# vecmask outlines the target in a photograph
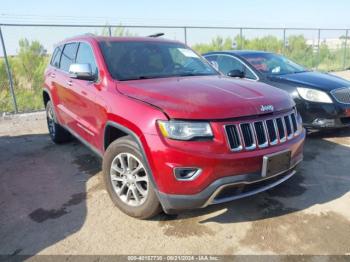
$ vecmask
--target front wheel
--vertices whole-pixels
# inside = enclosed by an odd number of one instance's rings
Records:
[[[58,144],[70,141],[71,140],[71,136],[68,131],[65,130],[62,126],[58,124],[55,114],[52,102],[48,101],[46,105],[46,110],[47,124],[49,132],[51,138],[54,143]]]
[[[156,215],[161,211],[161,207],[151,182],[150,181],[150,175],[146,169],[146,165],[140,152],[140,150],[136,143],[128,136],[116,140],[110,144],[105,153],[103,161],[103,174],[107,190],[112,200],[117,207],[125,213],[133,217],[144,219],[150,218]]]

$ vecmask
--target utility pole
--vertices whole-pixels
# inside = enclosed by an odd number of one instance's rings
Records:
[[[10,90],[12,96],[14,108],[15,109],[15,113],[18,113],[18,108],[16,99],[14,89],[13,80],[12,76],[8,59],[6,49],[4,42],[1,26],[0,27],[0,38],[2,46],[4,58],[6,69],[8,77],[9,82]]]

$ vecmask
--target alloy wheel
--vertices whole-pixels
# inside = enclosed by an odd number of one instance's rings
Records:
[[[114,190],[118,197],[126,204],[132,206],[139,206],[143,204],[147,197],[149,189],[149,184],[147,173],[142,163],[137,157],[132,154],[128,153],[119,153],[113,160],[111,166],[110,173],[110,177],[112,184]]]

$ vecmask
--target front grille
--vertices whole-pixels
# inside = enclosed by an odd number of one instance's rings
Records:
[[[263,148],[281,143],[291,139],[299,133],[297,122],[296,115],[294,111],[292,113],[286,114],[278,117],[256,121],[252,121],[241,123],[229,124],[225,126],[226,136],[227,134],[228,143],[232,151],[251,150],[258,148]]]
[[[341,103],[348,104],[350,104],[350,87],[346,87],[348,88],[342,88],[331,91],[331,93],[336,100]]]
[[[254,140],[255,142],[253,131],[250,123],[244,123],[246,124],[241,124],[241,129],[244,142],[244,145],[246,149],[251,149],[255,148],[255,145]]]
[[[285,115],[284,120],[286,129],[287,135],[289,138],[292,134],[292,129],[291,124],[290,115],[286,116]]]
[[[255,122],[254,125],[256,132],[257,139],[258,145],[263,146],[267,146],[268,144],[267,135],[265,131],[264,124],[263,122]]]
[[[292,122],[293,130],[297,130],[297,123],[295,113],[293,113],[292,112],[291,117]]]
[[[279,135],[280,139],[280,140],[285,141],[286,138],[284,125],[283,122],[283,118],[277,118],[276,121]]]
[[[242,148],[240,138],[240,136],[238,132],[237,126],[233,125],[225,126],[226,132],[230,146],[231,149],[236,150],[241,150]]]
[[[276,128],[274,120],[266,120],[266,124],[268,132],[268,133],[270,140],[271,143],[276,143],[277,141],[277,135]]]

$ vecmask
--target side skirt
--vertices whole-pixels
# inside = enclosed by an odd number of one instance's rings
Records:
[[[89,143],[75,132],[71,129],[66,126],[64,126],[65,129],[77,139],[87,147],[94,153],[98,156],[98,157],[103,158],[103,154],[96,148]]]

